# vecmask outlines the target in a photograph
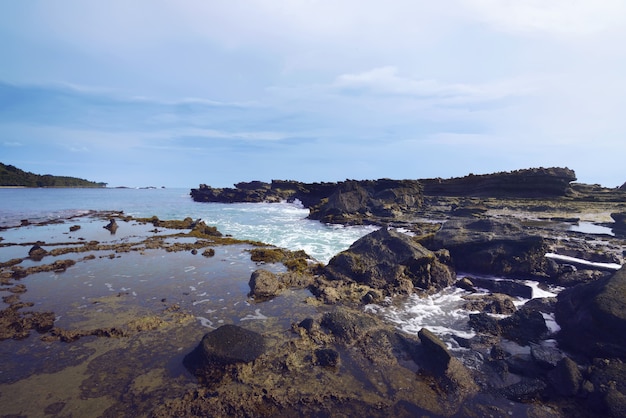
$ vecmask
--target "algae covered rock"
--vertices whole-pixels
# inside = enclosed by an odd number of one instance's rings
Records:
[[[220,327],[215,330],[205,334],[198,346],[184,358],[183,363],[188,370],[198,377],[206,381],[218,380],[227,366],[240,363],[249,363],[263,354],[266,348],[265,338],[259,333],[231,324],[227,324]]]

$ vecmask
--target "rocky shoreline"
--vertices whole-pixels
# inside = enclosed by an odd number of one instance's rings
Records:
[[[191,329],[189,312],[177,304],[163,302],[159,313],[136,317],[121,324],[89,329],[63,329],[55,325],[54,312],[38,312],[19,300],[28,288],[19,281],[39,271],[62,271],[75,265],[130,252],[141,254],[152,250],[203,254],[208,263],[216,263],[216,249],[245,244],[251,262],[257,266],[247,280],[250,305],[265,307],[294,292],[303,297],[286,320],[292,325],[287,329],[254,323],[239,325],[225,323],[188,346],[178,361],[198,380],[195,385],[186,384],[175,394],[159,388],[156,395],[136,395],[131,403],[136,416],[306,416],[589,417],[626,415],[626,309],[626,272],[623,268],[626,213],[626,190],[573,183],[576,174],[568,169],[550,168],[444,180],[381,180],[307,184],[291,181],[239,183],[234,189],[215,189],[204,185],[190,193],[197,202],[271,202],[300,200],[310,211],[310,218],[330,223],[380,225],[378,230],[365,236],[323,265],[305,254],[223,236],[215,229],[195,220],[162,221],[157,218],[134,219],[119,213],[93,214],[110,227],[112,218],[124,228],[129,221],[155,229],[153,236],[127,243],[71,242],[53,249],[44,242],[23,243],[31,249],[29,256],[0,263],[0,276],[7,306],[0,316],[1,339],[20,339],[35,331],[46,344],[78,343],[93,338],[134,340],[142,335],[151,338]],[[440,291],[461,288],[471,336],[452,335],[453,346],[426,327],[414,335],[402,331],[373,311],[414,294],[423,299]],[[66,253],[75,257],[25,268],[19,265],[30,259],[62,256]],[[536,298],[528,280],[555,294]],[[107,408],[105,417],[124,412],[124,401]],[[579,230],[591,225],[602,230],[592,236]]]

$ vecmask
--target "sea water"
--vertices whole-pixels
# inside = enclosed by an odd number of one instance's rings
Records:
[[[252,240],[263,242],[292,250],[303,250],[315,260],[326,263],[337,253],[348,248],[353,242],[377,228],[369,226],[349,226],[329,225],[307,219],[309,211],[299,203],[238,203],[230,204],[193,202],[187,189],[38,189],[24,188],[20,189],[0,189],[0,226],[18,226],[24,218],[33,223],[62,219],[91,211],[120,211],[135,217],[157,217],[163,220],[191,218],[203,220],[206,224],[216,227],[221,232],[239,239]]]
[[[291,250],[303,250],[311,257],[326,264],[334,255],[347,248],[358,239],[377,228],[369,226],[345,226],[329,225],[307,219],[308,210],[298,203],[244,203],[226,204],[193,202],[187,189],[0,189],[0,226],[18,226],[24,218],[35,223],[65,218],[86,213],[91,210],[102,211],[122,211],[127,215],[138,217],[156,216],[160,219],[182,219],[188,217],[200,220],[235,238],[260,241]],[[469,337],[473,334],[468,325],[468,312],[462,309],[463,297],[467,292],[453,287],[427,297],[413,296],[388,306],[369,305],[365,308],[382,316],[406,332],[416,333],[424,326],[442,337],[450,346],[453,335]],[[205,298],[199,288],[208,272],[203,272],[198,258],[191,258],[186,255],[168,255],[172,259],[183,258],[180,268],[184,270],[186,280],[198,279],[185,285],[197,303],[193,307],[200,308]],[[109,282],[98,284],[117,291],[123,290],[123,282],[118,273],[111,272]],[[203,313],[197,317],[203,326],[215,326],[214,317]],[[46,228],[55,229],[54,224],[43,228],[19,228],[13,231],[42,234]],[[247,310],[250,319],[262,319],[265,313]],[[245,267],[241,275],[246,276],[240,285],[246,287],[251,267]],[[8,254],[6,250],[0,253],[3,262],[18,255]],[[24,241],[33,241],[47,237],[24,237]],[[82,233],[89,233],[90,224],[81,229]],[[95,225],[95,232],[102,232],[101,225]],[[117,261],[114,265],[121,269],[124,263]],[[536,297],[543,296],[536,287]],[[139,271],[131,274],[138,276],[143,274]],[[233,298],[232,304],[242,302]],[[124,266],[125,269],[140,268]],[[518,304],[525,302],[519,299]]]

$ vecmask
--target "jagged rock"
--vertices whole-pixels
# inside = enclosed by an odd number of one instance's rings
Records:
[[[118,225],[115,219],[110,219],[109,223],[102,228],[104,228],[110,231],[112,235],[117,231],[118,227]]]
[[[610,277],[564,290],[558,295],[556,309],[556,319],[561,328],[558,337],[559,343],[570,350],[593,357],[614,357],[626,359],[626,333],[622,332],[626,329],[626,268],[622,268]]]
[[[502,330],[502,336],[523,345],[527,345],[531,342],[539,342],[549,332],[543,315],[539,312],[528,309],[523,309],[517,311],[509,317],[500,320],[498,323]]]
[[[469,371],[459,360],[452,356],[443,341],[426,328],[423,328],[417,333],[427,358],[426,366],[435,376],[439,381],[441,386],[449,392],[459,392],[465,394],[477,392],[478,388]]]
[[[614,230],[625,231],[626,231],[626,212],[617,212],[615,213],[611,213],[610,215],[613,219],[614,220],[614,224],[612,226]]]
[[[519,223],[512,221],[503,221],[492,219],[483,219],[479,220],[450,220],[444,223],[439,231],[432,235],[424,237],[421,242],[426,247],[434,251],[444,248],[449,250],[457,270],[508,277],[510,276],[543,279],[548,276],[549,267],[545,255],[548,251],[548,247],[543,237],[528,234]]]
[[[448,286],[454,282],[454,275],[451,269],[439,261],[434,253],[428,250],[408,236],[395,230],[383,228],[365,236],[358,240],[347,250],[340,253],[332,258],[324,270],[324,275],[330,279],[364,284],[376,289],[382,290],[389,295],[396,293],[408,293],[416,289],[427,291],[436,291]]]
[[[534,361],[543,367],[548,369],[552,369],[556,367],[558,363],[562,361],[564,357],[562,351],[557,348],[553,347],[548,347],[535,344],[531,344],[531,356]]]
[[[38,244],[34,244],[31,248],[28,253],[30,258],[36,261],[38,261],[42,260],[44,256],[48,255],[48,251],[43,248]]]

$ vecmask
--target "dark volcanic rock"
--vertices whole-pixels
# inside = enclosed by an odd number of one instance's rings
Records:
[[[520,297],[528,299],[532,298],[532,287],[527,285],[510,280],[499,280],[483,278],[471,278],[470,281],[477,287],[489,290],[489,291],[515,297]]]
[[[358,181],[352,180],[336,183],[304,183],[292,181],[273,180],[271,184],[261,182],[239,183],[233,188],[213,188],[202,183],[198,189],[192,189],[190,194],[195,201],[228,203],[239,202],[272,202],[300,200],[304,206],[310,209],[310,218],[330,223],[349,223],[360,224],[365,221],[373,223],[401,218],[414,213],[422,207],[422,185],[416,180],[402,180],[380,179]]]
[[[520,224],[515,222],[507,222],[490,219],[480,220],[450,220],[444,223],[439,231],[433,236],[429,236],[422,240],[423,245],[434,251],[445,248],[450,252],[456,268],[463,271],[504,276],[546,278],[549,267],[545,254],[549,251],[544,238],[526,233]]]
[[[38,261],[42,260],[44,256],[48,255],[48,251],[43,248],[40,245],[37,244],[33,245],[29,251],[29,257],[34,260]]]
[[[188,370],[200,378],[210,381],[220,378],[225,366],[240,363],[249,363],[265,352],[265,340],[262,335],[235,325],[228,324],[220,327],[215,330],[205,334],[199,345],[185,357],[183,363]]]
[[[577,180],[574,171],[567,168],[537,168],[482,175],[470,175],[460,178],[443,179],[439,178],[422,180],[425,195],[444,196],[511,197],[553,197],[566,195],[570,190],[570,182]]]
[[[549,332],[543,315],[539,312],[528,309],[522,309],[517,311],[512,315],[499,321],[503,336],[522,345],[527,345],[531,342],[539,342]]]
[[[466,394],[476,392],[478,388],[469,371],[460,361],[451,355],[446,346],[439,338],[426,328],[422,328],[418,334],[427,359],[426,367],[435,374],[435,377],[440,381],[440,385],[448,392],[460,392]]]
[[[562,345],[573,351],[585,354],[591,357],[617,357],[626,360],[626,294],[626,268],[622,268],[612,276],[592,283],[579,285],[562,291],[558,296],[558,301],[556,307],[556,319],[561,328],[558,338]]]
[[[340,183],[330,196],[311,208],[310,219],[314,219],[329,223],[362,223],[364,219],[369,219],[375,217],[393,219],[402,217],[419,210],[422,204],[421,187],[420,182],[408,180],[396,180],[383,179],[375,181],[347,181]]]
[[[565,357],[558,362],[556,366],[548,375],[548,380],[556,392],[562,396],[575,396],[579,391],[583,381],[583,377],[576,363],[568,357]]]
[[[330,279],[365,284],[373,288],[384,290],[387,294],[402,293],[408,293],[416,289],[428,291],[437,291],[454,283],[454,274],[452,270],[438,260],[436,254],[428,250],[407,235],[394,230],[382,228],[359,239],[347,250],[340,253],[331,259],[323,273]]]

